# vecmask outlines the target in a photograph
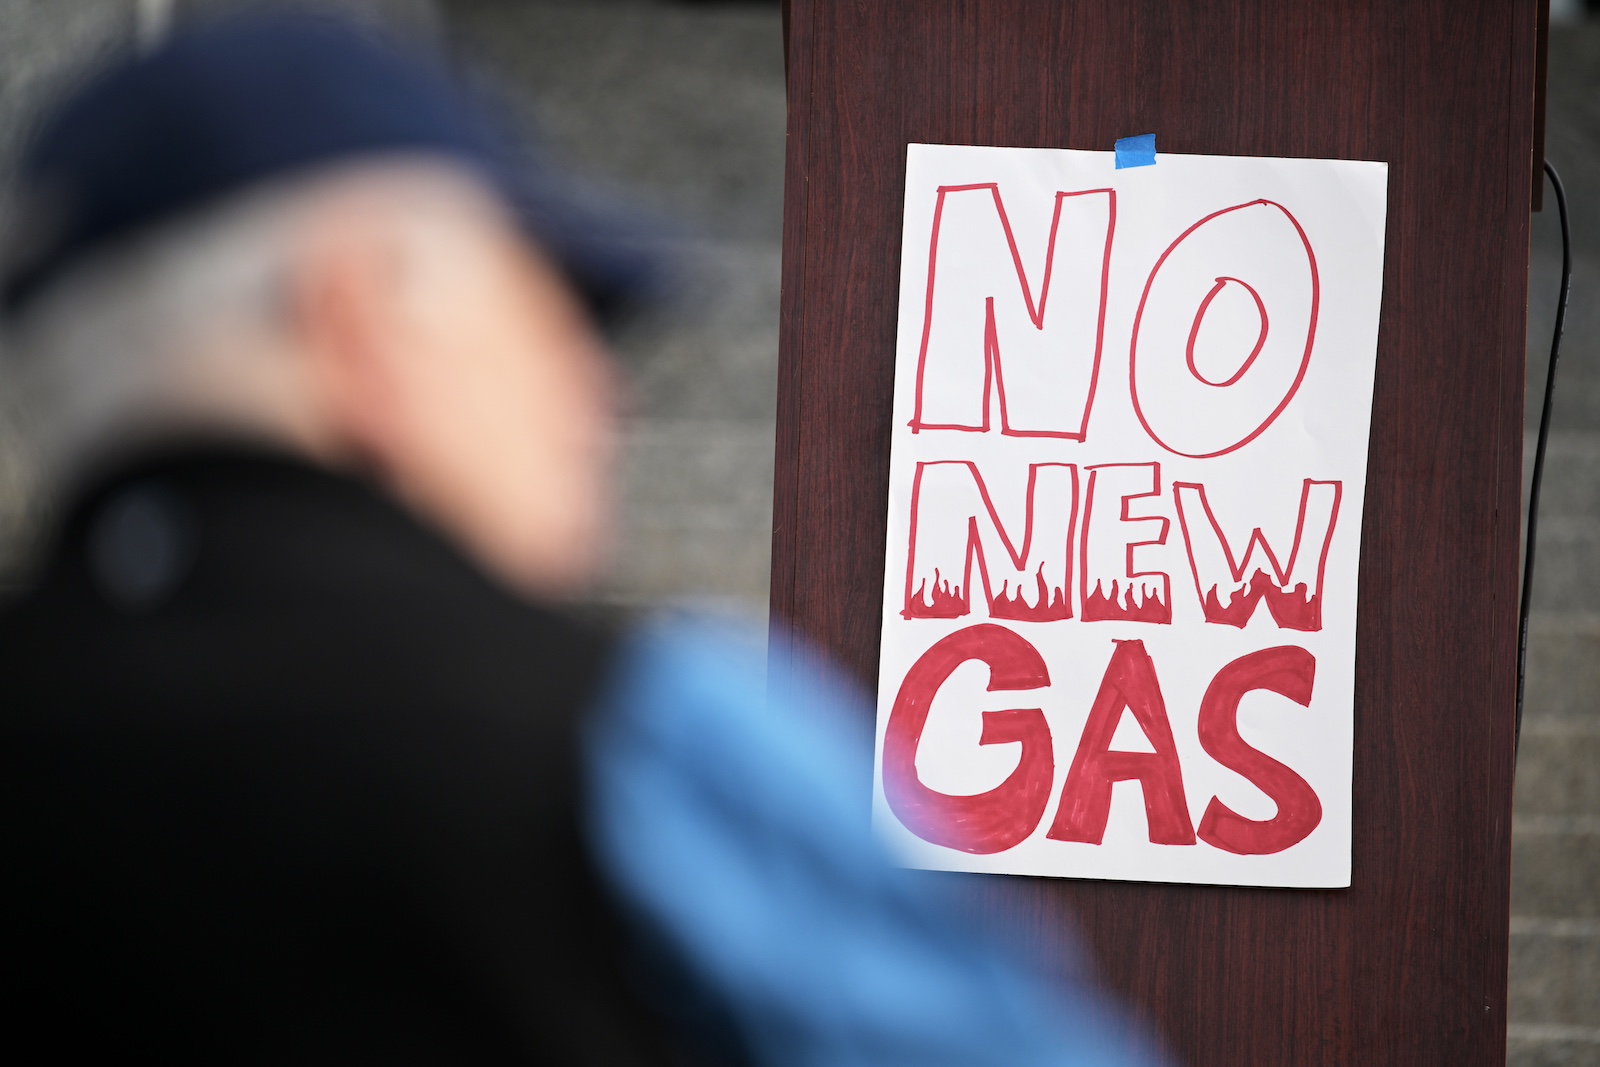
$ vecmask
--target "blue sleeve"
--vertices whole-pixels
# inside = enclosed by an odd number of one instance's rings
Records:
[[[1087,991],[1051,985],[933,896],[925,882],[892,868],[870,834],[864,755],[828,727],[838,720],[839,689],[819,679],[768,688],[762,656],[690,620],[643,630],[627,647],[588,737],[590,838],[603,875],[628,912],[711,999],[756,1063],[788,1067],[1082,1064],[1145,1064],[1155,1060],[1131,1035],[1124,1016]]]

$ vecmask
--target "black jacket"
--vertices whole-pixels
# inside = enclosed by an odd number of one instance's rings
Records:
[[[31,586],[0,613],[7,944],[11,1061],[91,1056],[213,1062],[464,1062],[631,1063],[657,1060],[663,1039],[624,979],[617,923],[581,841],[576,727],[602,684],[610,648],[604,636],[501,591],[443,541],[369,488],[286,459],[239,451],[175,454],[107,478],[72,511]]]

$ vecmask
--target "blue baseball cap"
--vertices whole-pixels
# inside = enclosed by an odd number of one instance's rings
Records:
[[[662,265],[646,248],[641,225],[612,208],[602,209],[505,132],[493,109],[463,86],[441,64],[332,19],[255,16],[181,32],[153,52],[110,71],[73,95],[44,120],[19,164],[15,229],[0,252],[0,308],[13,314],[64,270],[117,240],[220,200],[261,181],[336,163],[386,155],[435,155],[461,165],[481,178],[516,214],[528,235],[553,258],[602,320],[656,288]]]

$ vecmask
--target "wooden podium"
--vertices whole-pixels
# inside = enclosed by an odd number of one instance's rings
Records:
[[[1539,7],[1537,0],[1187,0],[1183,3],[1092,0],[794,0],[786,5],[789,114],[772,582],[775,629],[790,627],[871,685],[877,668],[906,144],[910,141],[1109,150],[1118,137],[1154,131],[1162,152],[1348,158],[1390,163],[1387,245],[1359,586],[1352,888],[1316,891],[964,876],[972,893],[1051,937],[1064,917],[1091,941],[1106,981],[1143,1009],[1178,1056],[1191,1065],[1478,1065],[1504,1062],[1526,293]]]

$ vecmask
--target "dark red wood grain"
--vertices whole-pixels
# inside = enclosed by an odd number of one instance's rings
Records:
[[[1145,1007],[1179,1056],[1193,1065],[1483,1065],[1504,1061],[1523,355],[1538,0],[1081,0],[791,0],[788,27],[790,103],[772,582],[776,629],[802,633],[871,685],[878,652],[905,149],[907,141],[1108,149],[1117,137],[1154,131],[1160,151],[1369,159],[1390,163],[1390,210],[1359,593],[1352,888],[1321,892],[1010,878],[965,878],[988,907],[1020,918],[1048,940],[1071,915],[1098,951],[1106,980]]]

